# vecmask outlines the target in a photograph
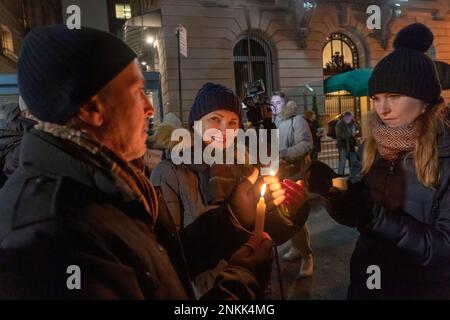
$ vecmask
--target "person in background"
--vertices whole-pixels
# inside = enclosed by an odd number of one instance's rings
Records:
[[[305,181],[306,185],[309,178],[310,154],[313,149],[313,138],[308,124],[304,117],[300,116],[300,111],[297,105],[294,101],[287,101],[287,96],[282,92],[274,92],[271,99],[275,115],[274,122],[279,130],[280,166],[280,176],[296,180],[301,180]],[[306,223],[303,228],[292,237],[291,241],[292,245],[287,253],[283,255],[283,260],[290,261],[301,258],[301,264],[298,277],[310,277],[313,273],[313,258],[309,230]]]
[[[345,112],[342,119],[337,123],[335,128],[337,143],[337,147],[339,151],[339,155],[338,174],[344,176],[347,158],[349,162],[349,167],[351,171],[354,167],[357,160],[356,149],[357,142],[356,138],[360,133],[359,128],[354,120],[351,112]],[[352,172],[349,173],[352,175]]]
[[[276,125],[279,121],[280,115],[282,110],[288,101],[285,93],[280,91],[274,91],[271,98],[271,106],[273,117],[273,121]]]
[[[311,159],[314,160],[318,160],[318,155],[321,151],[321,138],[324,132],[320,132],[318,129],[316,122],[317,114],[313,111],[308,110],[304,112],[304,117],[308,123],[308,124],[310,128],[313,140],[313,149],[311,153]]]

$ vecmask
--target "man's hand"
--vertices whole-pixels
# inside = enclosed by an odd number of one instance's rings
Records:
[[[261,184],[264,183],[267,185],[266,197],[265,198],[267,207],[266,211],[268,212],[279,206],[284,202],[286,198],[286,193],[284,189],[283,191],[282,185],[278,177],[274,176],[264,176],[262,179]]]
[[[269,283],[271,271],[271,266],[273,257],[273,253],[272,249],[273,243],[271,239],[267,233],[263,233],[261,238],[253,236],[249,238],[249,240],[234,253],[229,260],[229,264],[243,267],[251,271],[255,276],[261,289],[265,289]]]
[[[233,212],[241,224],[247,229],[253,230],[256,214],[256,207],[258,199],[258,195],[256,191],[255,183],[258,179],[259,171],[258,169],[254,169],[253,173],[245,179],[238,184],[235,188],[230,198],[230,202],[229,203]]]
[[[265,176],[258,179],[258,171],[256,168],[252,175],[237,185],[230,199],[230,206],[241,224],[248,229],[253,230],[256,216],[256,205],[259,199],[262,186],[265,183],[267,187],[265,195],[266,209],[266,213],[269,212],[283,204],[287,206],[289,214],[295,215],[304,204],[308,197],[308,192],[304,186],[304,183],[300,181],[296,183],[290,180],[286,180],[282,183],[277,176]]]

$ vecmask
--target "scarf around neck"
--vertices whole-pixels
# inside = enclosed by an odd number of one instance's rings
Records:
[[[134,199],[141,203],[145,210],[152,218],[153,222],[156,222],[158,211],[158,204],[156,191],[144,173],[144,171],[131,163],[125,161],[99,142],[90,138],[85,132],[64,126],[45,122],[39,122],[34,128],[50,134],[58,138],[66,140],[76,144],[87,151],[86,156],[82,159],[93,165],[110,173],[115,181],[116,185],[125,199]]]
[[[378,152],[380,153],[381,157],[391,161],[397,160],[401,155],[412,151],[415,146],[415,136],[414,138],[415,130],[413,124],[397,127],[389,127],[384,124],[378,116],[372,128],[372,134],[377,144]]]

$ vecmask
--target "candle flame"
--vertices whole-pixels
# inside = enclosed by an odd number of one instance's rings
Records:
[[[265,193],[266,189],[266,184],[263,184],[261,191],[261,197],[263,197]]]

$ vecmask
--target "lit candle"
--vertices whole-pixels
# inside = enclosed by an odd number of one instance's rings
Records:
[[[255,236],[260,237],[261,237],[262,233],[264,230],[264,225],[266,206],[264,196],[266,189],[266,184],[263,184],[261,191],[261,196],[257,204],[255,227],[254,232]]]
[[[348,189],[348,178],[344,177],[339,177],[332,179],[332,183],[333,187],[334,187],[340,190],[344,191]]]

